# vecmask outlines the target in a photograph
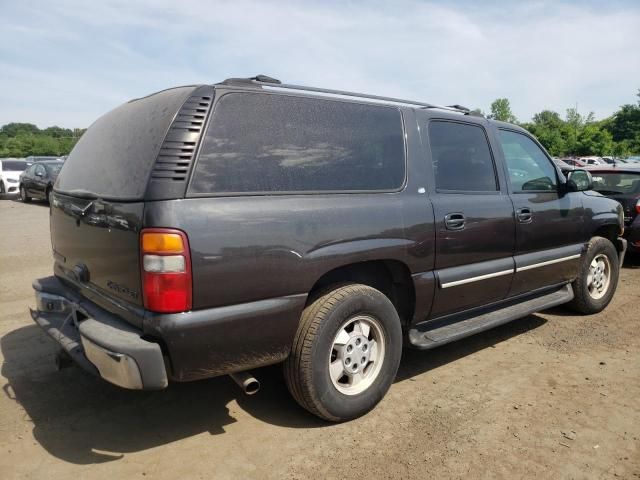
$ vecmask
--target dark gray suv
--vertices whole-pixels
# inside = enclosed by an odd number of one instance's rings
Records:
[[[218,84],[174,88],[128,102],[98,119],[75,146],[53,188],[50,219],[55,275],[34,281],[37,304],[31,315],[62,347],[60,360],[70,357],[87,370],[117,385],[133,389],[162,389],[171,381],[188,381],[229,374],[250,394],[259,387],[250,369],[283,362],[288,389],[303,407],[326,420],[341,421],[367,413],[385,395],[397,371],[403,346],[429,349],[565,302],[583,314],[604,310],[614,293],[625,248],[621,205],[592,191],[590,173],[576,169],[566,179],[536,140],[520,127],[482,118],[459,106],[442,107],[426,103],[290,85],[262,76],[250,79],[230,79]]]

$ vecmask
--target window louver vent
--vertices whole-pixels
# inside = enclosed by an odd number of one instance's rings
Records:
[[[152,183],[158,182],[186,182],[194,157],[199,139],[204,129],[205,123],[212,101],[213,94],[202,95],[202,89],[198,89],[182,106],[168,132],[160,150],[151,177]]]

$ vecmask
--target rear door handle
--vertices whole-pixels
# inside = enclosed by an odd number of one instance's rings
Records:
[[[461,213],[450,213],[444,216],[445,225],[446,229],[451,230],[460,230],[464,229],[465,225],[465,216]]]
[[[532,221],[532,213],[531,209],[527,207],[523,207],[516,210],[516,214],[517,218],[520,223],[531,223]]]

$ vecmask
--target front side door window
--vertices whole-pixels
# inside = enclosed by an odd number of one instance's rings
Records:
[[[535,191],[540,192],[557,191],[557,176],[555,168],[539,146],[531,139],[523,134],[507,130],[499,130],[498,138],[502,147],[508,171],[509,180],[514,193]]]

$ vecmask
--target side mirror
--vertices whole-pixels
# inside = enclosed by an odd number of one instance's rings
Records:
[[[569,172],[567,179],[567,186],[569,191],[577,192],[582,191],[593,190],[593,180],[591,174],[587,170],[577,169]]]

